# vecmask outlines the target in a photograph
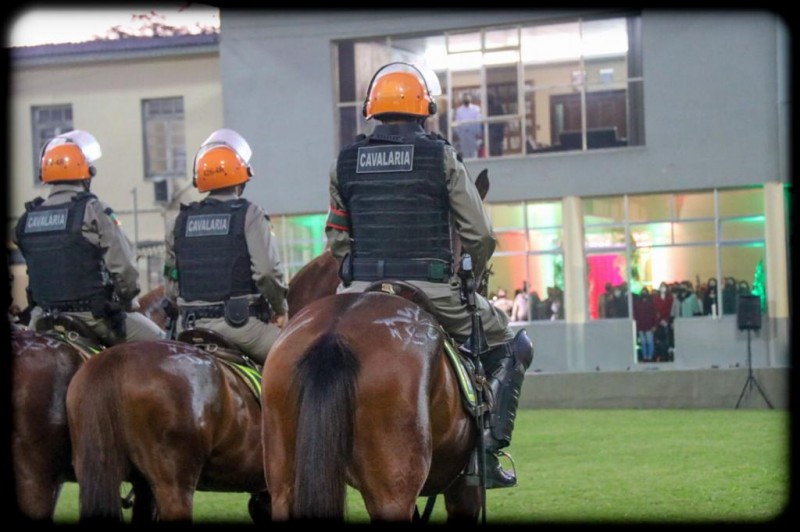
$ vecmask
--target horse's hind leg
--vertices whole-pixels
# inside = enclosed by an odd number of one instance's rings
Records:
[[[151,490],[157,510],[157,521],[162,522],[191,524],[193,515],[193,498],[202,465],[196,461],[196,456],[192,456],[190,451],[185,451],[189,456],[181,456],[176,448],[175,452],[162,453],[158,458],[149,455],[146,460],[139,461],[138,465]],[[187,445],[187,449],[193,448]]]
[[[62,487],[62,483],[57,481],[40,479],[23,478],[17,480],[16,492],[18,509],[25,518],[35,522],[48,523],[52,523],[53,516],[58,498]]]
[[[444,492],[447,515],[447,524],[476,524],[482,507],[481,491],[479,486],[475,486],[467,485],[464,477],[460,477]]]
[[[153,493],[146,481],[142,478],[137,478],[132,481],[133,504],[131,516],[131,522],[133,525],[146,524],[152,524],[158,520],[158,514]]]
[[[194,490],[191,488],[182,488],[175,485],[171,484],[158,486],[153,491],[158,509],[158,521],[166,523],[180,523],[191,524],[193,513],[193,500]]]
[[[356,445],[362,445],[357,454],[356,463],[360,464],[357,468],[358,488],[361,493],[372,522],[412,522],[419,493],[427,477],[430,463],[430,449],[426,447],[424,435],[408,435],[394,439],[390,434],[384,442],[370,442],[376,445],[365,446],[363,440]],[[387,446],[387,441],[394,442]]]

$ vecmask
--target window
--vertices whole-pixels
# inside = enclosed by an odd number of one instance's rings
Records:
[[[273,234],[277,240],[285,276],[287,281],[305,265],[324,251],[327,241],[324,229],[327,218],[327,213],[290,216],[278,216],[272,217]]]
[[[605,305],[604,287],[623,288],[626,306],[620,303],[620,308],[635,309],[636,298],[646,287],[654,294],[663,283],[669,286],[673,297],[696,298],[696,303],[672,305],[672,318],[704,316],[714,317],[736,314],[739,294],[756,294],[762,297],[762,309],[767,308],[764,299],[766,291],[764,193],[761,187],[752,188],[587,198],[583,200],[585,239],[584,247],[589,267],[589,309],[591,319],[636,316],[631,314],[621,314]]]
[[[427,121],[426,128],[441,133],[467,158],[519,156],[557,151],[588,150],[643,145],[643,89],[640,16],[621,17],[522,24],[421,35],[390,36],[338,43],[336,52],[338,79],[336,88],[337,114],[340,147],[350,143],[358,133],[369,133],[372,125],[361,116],[361,109],[371,77],[380,66],[392,61],[426,64],[438,74],[443,94],[437,100],[438,113]],[[479,110],[463,115],[458,107],[467,93]]]
[[[142,101],[144,158],[145,178],[157,181],[179,177],[185,177],[186,169],[186,148],[183,97],[147,100]]]
[[[562,205],[560,201],[537,201],[503,204],[488,204],[487,208],[498,242],[495,252],[489,263],[492,273],[489,279],[489,295],[503,287],[511,298],[520,289],[526,297],[528,305],[528,320],[556,320],[564,318],[564,292],[562,233]]]
[[[42,150],[46,142],[52,138],[60,134],[73,130],[73,116],[71,104],[62,104],[60,105],[36,106],[31,108],[32,124],[33,152],[34,184],[36,185],[40,184],[39,175],[41,160]]]

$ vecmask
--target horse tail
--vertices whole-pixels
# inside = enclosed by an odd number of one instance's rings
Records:
[[[346,500],[345,475],[353,450],[354,415],[356,400],[356,382],[359,370],[358,359],[337,335],[328,331],[307,351],[297,364],[295,377],[298,384],[299,410],[296,439],[294,499],[294,515],[299,518],[343,519]]]
[[[80,523],[107,522],[123,522],[120,486],[126,477],[127,461],[121,439],[122,430],[117,413],[119,409],[119,383],[114,376],[100,375],[83,375],[82,386],[71,389],[76,395],[68,398],[69,420],[72,433],[73,456],[81,458],[74,461],[76,476],[79,482]]]

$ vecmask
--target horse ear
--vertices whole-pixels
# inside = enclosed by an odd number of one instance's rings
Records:
[[[490,185],[488,175],[488,169],[483,169],[476,178],[475,183],[477,189],[478,189],[481,199],[484,200],[488,192]]]

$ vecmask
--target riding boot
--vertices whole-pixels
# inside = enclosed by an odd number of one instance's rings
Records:
[[[526,371],[533,359],[533,346],[524,329],[518,332],[512,341],[493,348],[480,357],[494,399],[486,428],[483,434],[486,457],[486,489],[516,486],[516,478],[514,472],[508,472],[500,466],[498,458],[500,450],[510,445],[521,389]]]

